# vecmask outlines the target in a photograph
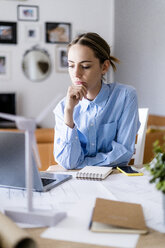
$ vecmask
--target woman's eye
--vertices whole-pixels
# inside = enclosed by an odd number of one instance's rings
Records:
[[[75,66],[73,65],[68,64],[69,69],[70,68],[73,68]]]
[[[82,66],[83,69],[89,69],[91,67],[89,66]]]
[[[81,68],[86,70],[87,69],[88,69],[92,66],[84,66],[86,65],[83,66],[82,64]],[[74,68],[76,66],[73,64],[68,64],[68,68]]]

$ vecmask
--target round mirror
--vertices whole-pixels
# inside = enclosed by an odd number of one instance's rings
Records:
[[[37,47],[33,47],[33,48],[25,52],[22,65],[23,71],[26,77],[32,81],[41,81],[47,78],[47,77],[50,73],[51,65],[50,57],[47,51],[43,49],[41,49]]]

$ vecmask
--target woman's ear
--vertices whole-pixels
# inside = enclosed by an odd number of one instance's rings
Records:
[[[109,60],[105,60],[103,64],[102,65],[102,74],[105,74],[108,70],[110,66],[110,61]]]

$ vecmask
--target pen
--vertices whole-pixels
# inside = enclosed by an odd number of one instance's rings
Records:
[[[94,211],[94,207],[91,214],[91,216],[88,228],[90,231],[92,224],[93,215]]]

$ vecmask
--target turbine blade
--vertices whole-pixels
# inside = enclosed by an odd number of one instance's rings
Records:
[[[5,119],[15,121],[15,122],[21,118],[21,119],[25,117],[19,116],[18,116],[10,114],[0,112],[0,117]]]
[[[40,124],[41,121],[45,118],[47,114],[53,110],[58,102],[61,100],[64,95],[61,93],[59,93],[57,97],[53,99],[51,103],[49,104],[48,105],[37,117],[36,119],[36,123],[37,125]]]

